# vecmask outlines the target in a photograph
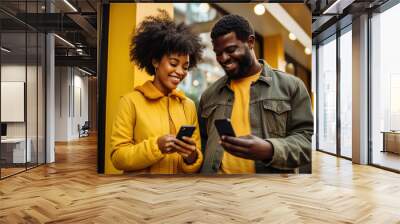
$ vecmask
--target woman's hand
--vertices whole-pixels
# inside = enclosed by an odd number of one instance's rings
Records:
[[[180,140],[175,138],[173,141],[174,142],[171,147],[172,147],[174,151],[178,152],[183,158],[186,164],[193,164],[197,159],[197,157],[196,142],[191,138],[184,136],[186,137],[183,137],[184,142]]]
[[[185,162],[185,163],[190,164],[194,163],[197,159],[197,157],[196,142],[191,138],[187,137],[183,137],[183,141],[179,140],[173,135],[167,134],[169,135],[165,135],[158,138],[157,141],[158,146],[162,153],[172,153],[176,152],[180,154],[183,158]]]
[[[174,149],[173,151],[172,145],[174,144],[174,140],[176,139],[174,135],[173,135],[167,134],[169,135],[165,135],[158,138],[157,141],[158,147],[162,153],[172,153],[176,151]]]

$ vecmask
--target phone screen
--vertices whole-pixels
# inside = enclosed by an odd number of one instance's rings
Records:
[[[235,137],[236,136],[233,128],[231,124],[230,119],[219,119],[214,121],[215,125],[220,136],[224,135],[229,136]]]
[[[176,137],[177,139],[182,140],[184,136],[189,137],[191,137],[193,134],[195,130],[195,126],[189,125],[184,125],[186,126],[181,126],[181,127]]]

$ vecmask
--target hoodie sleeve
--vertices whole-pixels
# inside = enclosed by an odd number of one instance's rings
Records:
[[[116,169],[127,171],[132,171],[144,169],[158,162],[164,156],[160,150],[159,150],[157,142],[158,136],[149,138],[136,144],[133,140],[133,132],[135,125],[136,112],[134,104],[130,102],[125,96],[120,101],[119,108],[113,124],[111,138],[111,146],[112,150],[111,155],[111,160]]]
[[[190,116],[189,114],[191,124],[195,126],[196,128],[193,134],[192,138],[195,140],[196,144],[196,148],[198,155],[197,160],[192,164],[186,164],[183,160],[182,163],[182,169],[184,173],[197,173],[201,166],[203,161],[203,157],[201,149],[201,142],[200,137],[199,126],[197,118],[196,108],[194,103],[190,100],[190,105],[188,102],[188,111],[190,111]]]

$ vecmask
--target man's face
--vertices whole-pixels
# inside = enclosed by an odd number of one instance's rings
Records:
[[[232,79],[236,79],[240,78],[245,77],[253,64],[253,60],[251,52],[247,42],[243,42],[237,38],[235,33],[232,32],[225,35],[219,37],[214,40],[213,43],[214,52],[216,53],[216,57],[218,62],[223,68],[228,76]]]

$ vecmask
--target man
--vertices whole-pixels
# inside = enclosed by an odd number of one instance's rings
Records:
[[[311,110],[310,98],[302,81],[296,77],[270,68],[264,61],[256,58],[254,50],[255,40],[254,32],[248,21],[239,15],[228,15],[221,18],[213,27],[211,34],[212,41],[217,60],[225,71],[226,75],[215,82],[204,92],[201,98],[199,108],[199,120],[203,145],[204,161],[201,172],[210,174],[217,173],[237,174],[246,173],[293,173],[298,167],[308,167],[307,172],[311,172],[311,137],[313,133],[313,116]],[[214,123],[215,119],[230,118],[237,137],[219,136]]]

